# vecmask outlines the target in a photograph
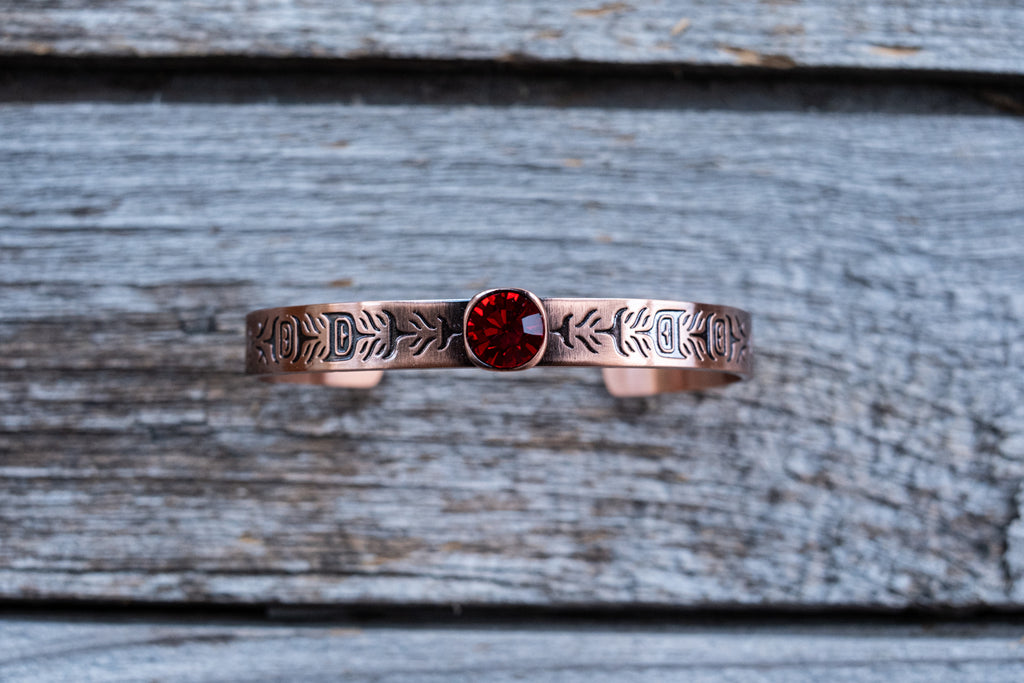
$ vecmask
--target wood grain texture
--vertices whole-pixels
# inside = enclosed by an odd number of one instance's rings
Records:
[[[1024,659],[1019,627],[999,626],[945,627],[824,627],[776,626],[590,629],[486,628],[379,628],[125,623],[47,622],[10,619],[0,622],[0,675],[6,683],[121,681],[446,681],[640,681],[746,681],[815,682],[825,680],[922,683],[941,681],[974,681],[1018,683]]]
[[[0,107],[0,324],[0,596],[235,602],[382,602],[570,604],[965,606],[1022,604],[1024,557],[1017,502],[1024,470],[1024,396],[1020,323],[1024,310],[1022,125],[1012,117],[549,108],[76,104]],[[597,370],[550,368],[510,377],[470,370],[395,373],[371,394],[264,385],[242,376],[242,317],[252,308],[319,301],[464,296],[504,282],[553,296],[649,296],[724,302],[753,311],[757,379],[716,392],[627,402],[604,395]]]
[[[521,60],[749,66],[786,69],[796,66],[971,71],[1020,74],[1024,69],[1024,7],[1011,0],[864,2],[856,0],[752,3],[738,0],[719,2],[628,3],[581,0],[553,3],[533,0],[341,3],[328,0],[257,0],[241,4],[212,1],[130,0],[114,3],[61,0],[34,6],[9,1],[0,4],[0,55],[121,56],[233,56],[362,59]]]

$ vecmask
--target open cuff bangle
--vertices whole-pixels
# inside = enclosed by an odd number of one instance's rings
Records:
[[[523,370],[537,365],[600,366],[608,392],[616,396],[644,396],[663,392],[711,388],[749,377],[752,370],[751,321],[749,313],[733,307],[688,302],[642,299],[542,298],[520,288],[487,289],[468,300],[373,301],[295,306],[257,310],[247,315],[246,371],[272,381],[308,383],[343,387],[370,388],[380,381],[383,369],[475,367],[498,371]]]

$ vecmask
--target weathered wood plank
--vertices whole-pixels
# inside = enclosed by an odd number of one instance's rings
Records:
[[[1012,117],[464,107],[109,105],[0,106],[0,355],[0,596],[249,602],[444,602],[593,604],[1020,605],[1024,564],[1016,499],[1024,473],[1024,394],[1022,362],[1024,168],[1019,158],[1024,128]],[[241,376],[243,313],[258,306],[343,299],[464,296],[498,283],[514,283],[547,295],[681,297],[735,304],[753,311],[759,361],[756,381],[705,394],[626,403],[603,395],[596,371],[549,368],[512,377],[467,371],[398,373],[370,394],[263,385]]]
[[[409,681],[714,681],[729,680],[803,682],[846,680],[886,683],[952,681],[1019,682],[1024,659],[1019,626],[993,625],[911,627],[800,625],[591,629],[509,627],[470,628],[373,628],[266,625],[215,625],[38,621],[8,619],[0,622],[0,676],[8,683],[73,680],[80,683],[122,681]]]
[[[9,1],[0,6],[0,55],[241,56],[361,59],[522,60],[753,66],[786,69],[794,66],[973,71],[1018,74],[1024,72],[1024,6],[1007,0],[978,0],[938,3],[927,0],[885,1],[834,0],[758,3],[736,0],[717,2],[630,3],[581,0],[554,3],[531,0],[360,3],[326,0],[284,1],[259,0],[242,4],[202,0],[182,3],[171,0],[126,0],[115,4],[62,0],[35,7]]]

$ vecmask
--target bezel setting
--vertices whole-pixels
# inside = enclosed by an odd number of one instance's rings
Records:
[[[538,364],[546,351],[549,334],[547,314],[541,299],[528,290],[517,288],[492,288],[478,293],[468,302],[463,315],[463,338],[467,357],[477,366],[489,370],[503,372],[525,370]],[[536,313],[529,313],[527,317],[540,314],[541,339],[538,348],[527,360],[507,366],[494,365],[481,358],[473,348],[475,344],[471,341],[472,329],[480,324],[484,324],[482,320],[475,320],[478,316],[482,317],[485,312],[479,309],[487,303],[487,298],[497,296],[507,299],[509,295],[525,298],[525,306],[536,308]],[[496,301],[490,305],[497,305]],[[518,305],[524,305],[517,301]]]

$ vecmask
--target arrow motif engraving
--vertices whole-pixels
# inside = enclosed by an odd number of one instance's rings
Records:
[[[616,349],[621,355],[626,356],[637,353],[646,358],[650,355],[653,346],[650,334],[653,327],[652,317],[646,306],[637,311],[629,311],[627,307],[623,307],[616,312],[612,326],[599,332],[611,336],[615,342]]]
[[[422,355],[432,344],[436,342],[436,351],[445,351],[452,337],[461,334],[461,330],[449,323],[447,319],[440,315],[435,316],[437,320],[437,324],[432,324],[418,311],[414,311],[415,318],[408,322],[415,330],[414,334],[415,338],[410,346],[414,357]]]
[[[602,318],[598,315],[596,308],[590,309],[578,323],[572,324],[573,313],[565,314],[560,327],[550,330],[560,337],[565,346],[572,349],[577,342],[592,353],[599,354],[598,347],[603,344],[598,334],[612,337],[617,352],[624,356],[639,354],[645,358],[650,355],[653,345],[650,333],[653,327],[652,316],[646,306],[637,311],[629,311],[628,306],[617,310],[610,327],[599,328]]]
[[[574,348],[574,341],[577,341],[592,353],[598,353],[597,347],[603,344],[597,335],[600,331],[596,329],[601,319],[599,315],[595,317],[597,308],[589,310],[584,317],[574,325],[570,324],[574,315],[570,313],[564,316],[561,326],[551,331],[559,335],[567,348]]]

